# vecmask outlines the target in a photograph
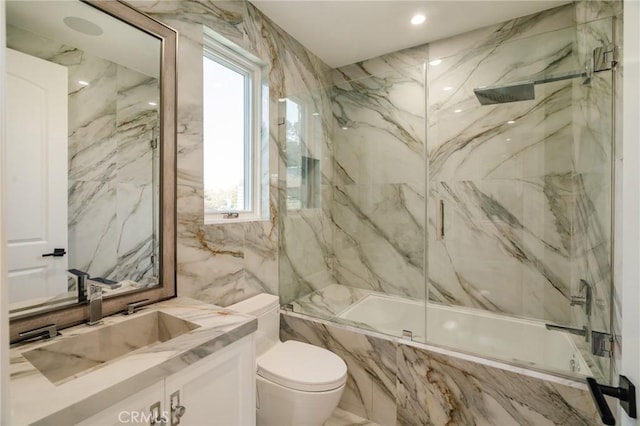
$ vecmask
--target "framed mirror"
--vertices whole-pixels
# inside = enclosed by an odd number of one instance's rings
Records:
[[[4,175],[6,185],[3,203],[8,238],[7,251],[11,341],[20,340],[20,332],[52,324],[59,329],[83,322],[87,317],[86,290],[89,282],[100,285],[103,293],[103,315],[109,315],[125,309],[127,304],[140,300],[157,301],[175,296],[176,104],[176,51],[177,35],[174,30],[120,1],[74,1],[61,2],[39,1],[5,3],[7,20],[7,118]]]

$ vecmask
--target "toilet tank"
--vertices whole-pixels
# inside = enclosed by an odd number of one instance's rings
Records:
[[[258,327],[256,333],[256,356],[258,357],[274,346],[279,340],[279,300],[278,296],[263,293],[227,307],[229,309],[245,314],[251,315],[257,317],[258,321]]]

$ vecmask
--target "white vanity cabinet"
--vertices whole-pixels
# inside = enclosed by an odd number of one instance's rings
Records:
[[[222,349],[170,376],[158,383],[127,398],[80,423],[84,426],[133,424],[144,425],[225,426],[255,426],[255,358],[254,335],[250,334]]]

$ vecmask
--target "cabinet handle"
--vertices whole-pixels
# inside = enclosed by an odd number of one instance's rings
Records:
[[[176,426],[180,424],[181,418],[186,413],[186,407],[180,404],[180,391],[178,390],[171,394],[170,398],[171,416],[171,426]]]
[[[150,406],[150,415],[151,419],[149,424],[153,426],[155,425],[164,426],[167,420],[164,416],[161,411],[161,404],[159,401]]]

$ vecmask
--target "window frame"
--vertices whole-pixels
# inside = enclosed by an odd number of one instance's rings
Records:
[[[262,82],[262,65],[254,60],[250,56],[209,34],[205,34],[203,46],[203,60],[211,60],[245,77],[244,125],[245,129],[244,152],[244,202],[248,209],[208,211],[203,204],[204,224],[217,224],[261,220],[261,164]],[[203,151],[204,151],[206,143],[203,132]],[[206,165],[203,157],[203,176]],[[203,191],[207,189],[203,186]]]

